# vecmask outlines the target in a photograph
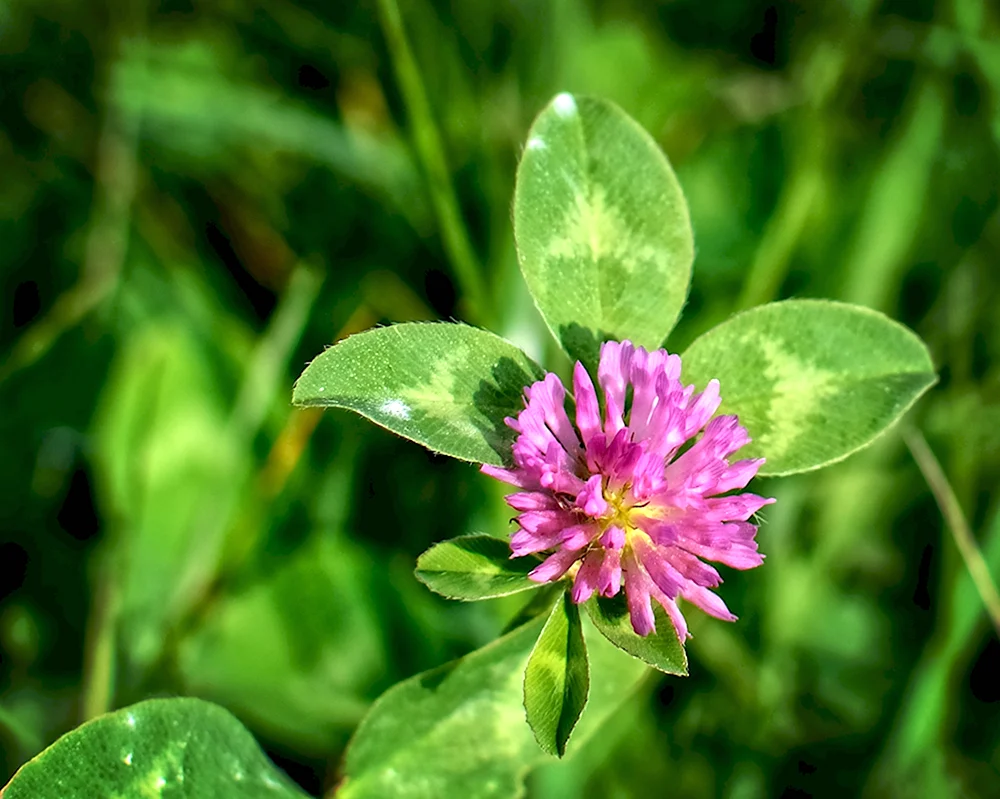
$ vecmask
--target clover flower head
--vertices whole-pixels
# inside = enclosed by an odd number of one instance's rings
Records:
[[[719,382],[713,379],[701,394],[680,382],[681,358],[662,349],[649,352],[626,341],[602,344],[597,378],[603,397],[603,414],[592,379],[579,361],[574,370],[575,425],[567,412],[565,386],[552,372],[526,389],[525,410],[505,422],[517,433],[511,469],[483,465],[482,472],[522,489],[505,499],[519,514],[511,542],[512,558],[546,552],[547,556],[530,574],[531,579],[544,584],[570,576],[572,601],[582,604],[595,594],[613,597],[624,587],[633,629],[642,637],[656,630],[651,599],[662,605],[682,642],[690,635],[676,600],[680,598],[723,620],[737,619],[713,590],[722,578],[706,560],[743,570],[762,564],[755,539],[757,526],[749,521],[760,508],[775,501],[749,493],[730,493],[747,485],[764,459],[728,460],[751,439],[734,415],[713,416],[720,405]]]

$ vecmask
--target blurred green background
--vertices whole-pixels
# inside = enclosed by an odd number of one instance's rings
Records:
[[[516,610],[517,601],[462,605],[434,597],[411,576],[415,557],[434,541],[469,531],[508,529],[502,490],[470,466],[433,456],[347,413],[292,410],[291,383],[307,361],[337,338],[382,322],[456,318],[490,326],[554,368],[563,368],[517,273],[509,213],[517,157],[532,116],[559,90],[597,94],[619,103],[654,135],[674,164],[690,204],[698,249],[690,302],[669,347],[676,351],[737,309],[786,296],[831,297],[879,308],[914,328],[930,344],[942,381],[910,417],[936,451],[996,576],[1000,573],[1000,214],[1000,8],[980,0],[849,0],[771,3],[752,0],[402,0],[410,59],[387,1],[254,0],[0,1],[0,779],[80,720],[151,695],[200,695],[235,711],[283,768],[315,795],[335,786],[342,749],[373,699],[395,682],[489,642]],[[579,758],[539,768],[528,781],[531,797],[1000,796],[1000,647],[927,487],[896,429],[867,451],[820,473],[758,482],[757,491],[778,497],[758,535],[768,563],[752,573],[728,573],[722,596],[742,618],[735,626],[694,618],[690,679],[651,678]]]

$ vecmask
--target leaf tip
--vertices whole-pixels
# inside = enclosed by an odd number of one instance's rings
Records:
[[[552,108],[558,116],[565,118],[571,117],[577,113],[577,104],[573,95],[567,92],[562,92],[554,97],[552,104]]]

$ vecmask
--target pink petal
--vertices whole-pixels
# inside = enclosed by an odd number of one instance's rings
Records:
[[[484,464],[479,468],[482,473],[504,482],[522,488],[531,489],[539,487],[537,479],[520,470],[509,470],[487,464]]]
[[[710,615],[725,621],[734,621],[738,618],[731,613],[721,598],[710,590],[699,586],[689,585],[682,592],[682,597]]]
[[[540,535],[561,530],[574,524],[576,520],[573,514],[563,510],[551,510],[529,511],[520,514],[517,518],[517,523],[523,530]]]
[[[599,527],[592,523],[588,523],[578,524],[568,527],[562,531],[562,535],[560,541],[562,546],[571,549],[582,549],[588,546],[597,535],[599,531]]]
[[[718,380],[712,378],[707,385],[705,390],[694,398],[694,402],[688,407],[684,427],[684,439],[690,438],[707,424],[721,403]]]
[[[528,574],[530,580],[540,583],[551,582],[561,578],[572,565],[583,556],[583,550],[560,549],[549,557]]]
[[[602,550],[596,549],[588,553],[574,579],[571,598],[577,605],[587,601],[593,595],[597,588],[600,573],[604,558]]]
[[[620,526],[614,525],[610,525],[601,536],[600,543],[604,548],[615,550],[621,550],[624,546],[626,539],[625,532]]]
[[[548,429],[571,456],[575,456],[581,445],[576,431],[570,421],[565,409],[565,389],[558,376],[553,373],[548,373],[543,381],[536,382],[528,389],[529,403],[536,406]]]
[[[744,494],[709,498],[706,503],[707,507],[705,512],[706,518],[721,521],[745,521],[764,506],[774,502],[774,498],[766,498],[750,493]]]
[[[612,549],[606,549],[598,578],[598,589],[602,596],[609,597],[615,596],[621,588],[622,571],[620,550]]]
[[[649,576],[652,581],[663,594],[670,598],[676,597],[680,592],[683,580],[679,574],[669,564],[660,550],[654,546],[642,536],[636,536],[633,541],[635,558]]]
[[[623,560],[626,598],[633,630],[640,636],[645,636],[655,631],[655,622],[650,597],[651,582],[639,563],[631,553],[627,553]]]
[[[713,568],[692,554],[678,547],[668,547],[665,556],[667,561],[679,575],[683,578],[683,582],[705,587],[714,587],[719,585],[722,581],[718,572]]]
[[[603,483],[601,475],[595,474],[587,480],[585,487],[577,494],[576,503],[589,517],[599,518],[608,512],[609,506],[603,495]]]
[[[723,493],[731,490],[744,488],[757,473],[758,469],[765,461],[764,457],[759,459],[741,460],[730,466],[718,479],[715,488],[716,492]]]
[[[630,364],[634,348],[629,341],[617,342],[609,341],[602,344],[598,372],[598,381],[605,395],[605,432],[612,436],[625,426],[623,418],[625,406],[626,391],[630,368]]]
[[[521,492],[507,495],[504,500],[514,509],[519,511],[540,510],[554,510],[560,507],[558,500],[550,494],[538,491],[532,492]]]
[[[561,544],[563,531],[559,530],[545,534],[537,534],[522,529],[515,532],[512,536],[510,542],[512,557],[520,557],[541,552],[555,548]]]
[[[634,579],[630,588],[629,572],[625,571],[625,576],[627,605],[629,609],[631,623],[634,631],[639,635],[644,637],[655,631],[655,622],[649,592],[638,587]]]
[[[576,406],[576,422],[582,440],[585,444],[596,435],[603,432],[601,421],[598,401],[592,380],[583,365],[578,361],[574,368],[574,395]]]
[[[686,620],[675,602],[669,599],[658,600],[670,619],[679,639],[682,643],[691,637],[687,627]]]

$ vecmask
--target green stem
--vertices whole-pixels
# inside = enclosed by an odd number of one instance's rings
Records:
[[[88,622],[84,658],[81,718],[85,721],[106,713],[112,708],[115,678],[116,633],[118,610],[118,593],[112,559],[108,558],[102,564],[93,606]]]
[[[307,322],[323,281],[322,270],[301,263],[292,272],[280,304],[270,320],[267,330],[258,342],[244,376],[232,414],[230,422],[251,440],[258,432],[284,380],[287,364]]]
[[[137,144],[140,121],[138,115],[127,115],[114,105],[106,109],[97,144],[97,156],[94,170],[95,198],[91,221],[85,244],[84,261],[78,283],[58,297],[48,312],[15,343],[9,356],[0,366],[0,383],[42,358],[65,332],[74,327],[113,293],[117,285],[128,247],[131,213],[137,182]]]
[[[792,175],[784,184],[774,213],[769,220],[736,304],[737,311],[776,299],[787,275],[794,256],[827,190],[829,163],[835,143],[828,120],[853,54],[857,50],[853,45],[865,29],[872,4],[869,0],[860,0],[834,36],[813,43],[798,69],[801,92],[808,102],[800,120],[792,160]]]
[[[323,282],[323,272],[315,266],[303,263],[296,266],[266,330],[259,338],[246,371],[228,423],[234,438],[243,441],[253,441],[261,430],[278,393],[285,384],[288,363],[307,323]],[[210,612],[218,595],[220,579],[236,573],[259,541],[264,528],[257,499],[242,510],[232,501],[211,506],[199,521],[201,529],[198,539],[203,554],[198,559],[198,573],[191,578],[192,594],[189,609],[168,633],[170,645],[163,647],[161,667],[172,668],[171,653],[176,651],[175,643]],[[244,459],[234,470],[232,480],[249,485],[254,477],[250,460]]]
[[[1000,637],[1000,594],[990,574],[989,568],[975,540],[955,493],[923,436],[915,430],[906,430],[904,438],[934,497],[981,600]]]
[[[128,251],[132,216],[138,181],[138,142],[142,112],[127,113],[112,101],[104,110],[94,174],[96,192],[91,224],[86,241],[83,273],[79,284],[60,298],[46,318],[42,320],[18,343],[19,347],[0,373],[0,381],[43,355],[61,334],[77,323],[115,292]],[[98,583],[87,625],[84,654],[81,714],[84,721],[112,710],[116,679],[117,628],[119,611],[119,578],[121,562],[115,552],[118,541],[113,536],[98,561]],[[145,46],[146,6],[144,0],[133,0],[123,5],[111,31],[113,50],[107,82],[109,96],[122,60],[122,51],[129,46],[141,48]]]
[[[949,731],[955,722],[954,714],[950,712],[963,675],[963,664],[971,655],[982,621],[982,600],[969,572],[963,570],[958,574],[938,615],[934,632],[915,669],[897,716],[891,740],[870,779],[866,795],[898,795],[902,780],[909,786],[919,780],[925,789],[920,795],[946,795],[935,791],[949,781],[944,751],[945,743],[953,738]],[[983,548],[987,562],[993,570],[1000,569],[1000,508],[983,535]]]
[[[427,176],[431,198],[441,229],[444,247],[462,291],[467,318],[475,322],[486,322],[489,315],[489,305],[485,281],[470,241],[451,179],[440,133],[434,119],[421,76],[407,39],[398,5],[396,0],[379,0],[380,19],[404,102],[409,116],[412,133],[417,152]]]
[[[44,741],[41,735],[22,721],[20,717],[2,705],[0,705],[0,727],[6,728],[23,755],[32,756],[44,747]],[[0,789],[0,796],[2,796],[2,789]]]
[[[909,100],[910,108],[906,124],[896,141],[888,148],[871,184],[860,211],[860,219],[845,260],[843,300],[883,310],[892,308],[902,277],[910,262],[908,257],[913,247],[929,190],[933,169],[940,156],[941,141],[947,116],[947,97],[935,75],[917,79]]]
[[[737,311],[773,300],[779,292],[782,283],[787,275],[791,258],[803,235],[825,181],[821,165],[826,145],[820,139],[814,143],[814,149],[783,190],[778,207],[768,224],[749,271],[737,302]]]

